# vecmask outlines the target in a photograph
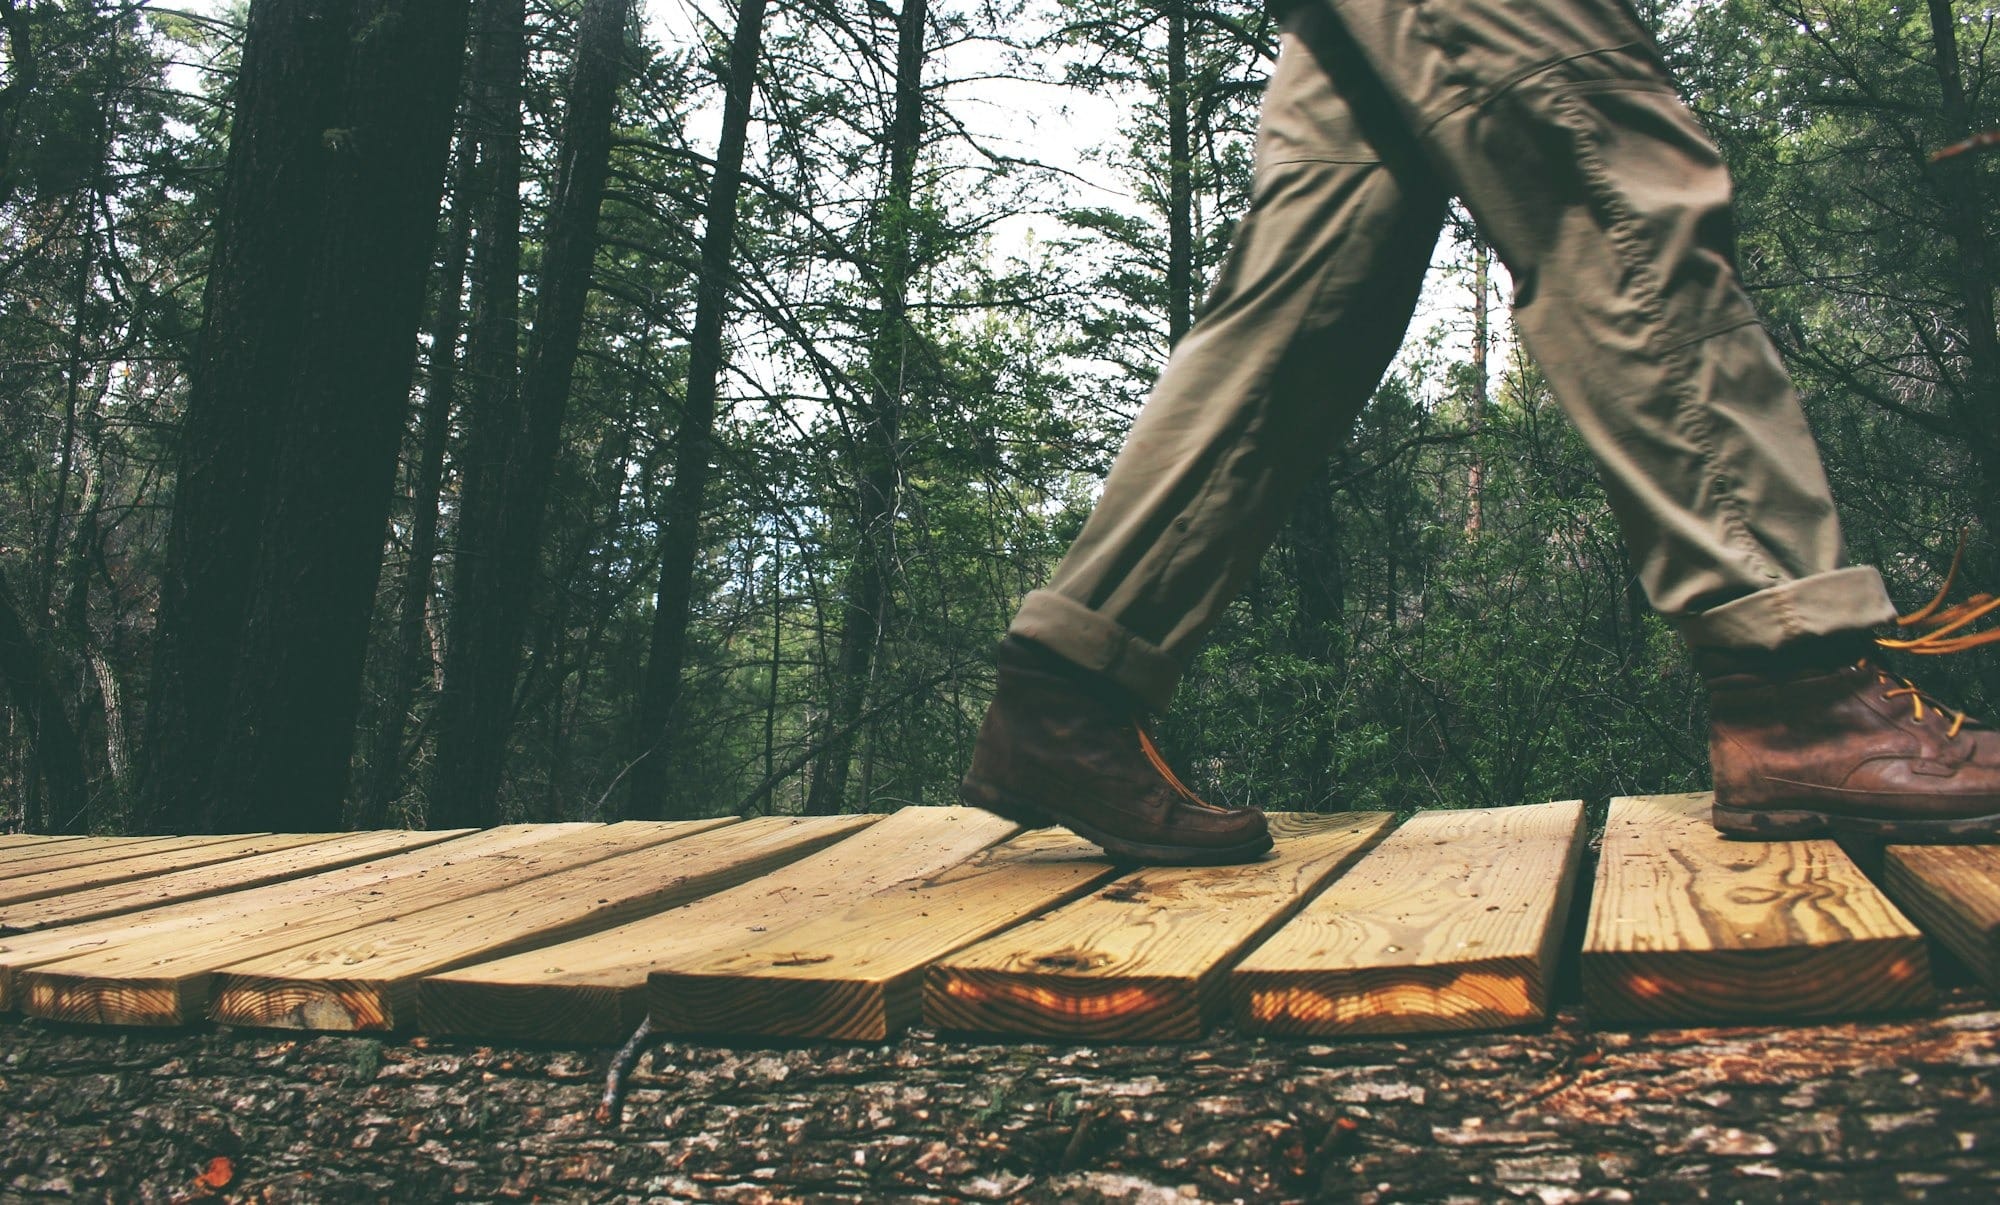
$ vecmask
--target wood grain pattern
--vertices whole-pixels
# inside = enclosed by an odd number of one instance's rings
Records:
[[[468,882],[522,872],[521,867],[535,865],[540,846],[606,831],[602,824],[507,825],[481,832],[465,832],[434,845],[357,865],[212,898],[181,902],[133,913],[0,938],[0,1007],[24,1008],[23,981],[29,969],[70,960],[118,960],[123,970],[145,960],[144,952],[192,951],[199,957],[226,960],[246,955],[247,950],[231,943],[294,936],[303,943],[333,928],[390,912],[432,892],[464,893]],[[81,990],[68,997],[76,1003],[78,1019],[94,1019],[88,1008],[92,991]],[[113,1007],[96,1019],[113,1022],[124,1013]],[[180,1015],[177,995],[168,1014]]]
[[[655,1030],[667,1033],[714,1033],[880,1041],[903,1030],[920,1015],[922,974],[930,963],[971,942],[1071,898],[1118,873],[1095,845],[1057,829],[1026,833],[938,874],[894,884],[836,911],[823,912],[765,930],[726,949],[695,954],[653,970],[647,997]]]
[[[1580,964],[1586,998],[1596,1018],[1650,1021],[1825,1017],[1921,1007],[1933,999],[1927,951],[1920,933],[1831,840],[1753,842],[1728,840],[1714,831],[1709,818],[1710,794],[1618,798],[1612,800]]]
[[[24,856],[7,860],[0,868],[6,877],[0,880],[1,891],[20,879],[66,870],[101,867],[108,877],[117,873],[113,868],[138,857],[156,857],[184,851],[192,851],[248,836],[261,837],[270,834],[245,834],[234,837],[222,835],[183,837],[94,838],[23,852]]]
[[[447,831],[377,830],[337,835],[285,850],[8,905],[0,905],[0,936],[30,932],[244,890],[290,880],[438,843],[459,834]]]
[[[92,839],[77,835],[55,834],[17,834],[0,834],[0,868],[17,858],[37,856],[65,843]],[[113,838],[109,840],[132,840],[132,838]]]
[[[262,834],[210,841],[199,845],[145,853],[108,862],[77,865],[30,874],[10,872],[0,883],[0,909],[13,904],[90,891],[107,886],[146,880],[191,869],[230,863],[241,859],[323,843],[339,834]]]
[[[769,817],[646,848],[430,908],[405,912],[304,945],[225,966],[217,974],[209,1016],[228,1024],[323,1030],[393,1030],[413,1018],[417,981],[424,975],[564,940],[673,907],[738,884],[811,853],[859,829],[858,817]]]
[[[1353,813],[1329,816],[1274,814],[1271,819],[1277,846],[1258,863],[1217,867],[1148,868],[1123,876],[1102,890],[934,964],[924,980],[923,1014],[928,1024],[945,1029],[1101,1039],[1192,1039],[1223,1011],[1227,970],[1240,954],[1288,920],[1312,895],[1363,853],[1392,823],[1387,813]]]
[[[1884,888],[1924,931],[1937,939],[1987,985],[2000,989],[2000,846],[1894,846],[1885,851]]]
[[[647,975],[679,961],[727,950],[777,926],[845,907],[889,885],[942,872],[1015,834],[1019,827],[975,808],[909,806],[828,848],[760,879],[685,906],[577,940],[425,978],[419,985],[418,1024],[425,1031],[490,1037],[603,1043],[623,1041],[644,1017]]]
[[[1580,800],[1518,807],[1422,812],[1391,834],[1236,967],[1229,980],[1234,1021],[1244,1032],[1299,1035],[1424,1032],[1506,1027],[1545,1019],[1565,919],[1584,841],[1584,814]]]

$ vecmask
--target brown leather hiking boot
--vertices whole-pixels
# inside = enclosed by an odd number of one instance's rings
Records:
[[[1226,809],[1205,803],[1180,781],[1162,759],[1143,722],[1143,709],[1116,685],[1027,640],[1011,636],[1002,641],[997,658],[998,689],[979,732],[971,767],[958,789],[962,800],[1033,828],[1057,823],[1102,846],[1113,858],[1149,864],[1204,865],[1252,861],[1272,848],[1265,816],[1256,808]]]
[[[1715,785],[1713,823],[1723,833],[1771,839],[1846,833],[1908,843],[2000,841],[2000,730],[1945,706],[1916,686],[1869,661],[1872,643],[1858,635],[1805,642],[1774,653],[1703,650],[1696,657],[1710,690],[1710,753]]]

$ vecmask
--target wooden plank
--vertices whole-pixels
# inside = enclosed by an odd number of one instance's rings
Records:
[[[380,830],[337,835],[294,848],[16,904],[0,906],[0,935],[28,932],[281,882],[437,843],[459,834],[445,831]]]
[[[773,927],[723,949],[692,954],[656,969],[649,978],[650,1013],[655,1031],[881,1040],[903,1030],[920,1015],[922,975],[929,964],[973,941],[1065,901],[1118,873],[1095,845],[1057,829],[1026,833],[941,873],[888,886],[843,909],[801,917],[797,923]]]
[[[861,828],[858,817],[770,817],[624,854],[448,904],[408,912],[282,952],[227,965],[218,973],[209,1014],[213,1020],[232,1024],[320,1030],[391,1030],[413,1018],[417,983],[421,976],[576,937],[679,905],[738,884],[811,853]]]
[[[1801,1018],[1859,1014],[1920,1007],[1932,1001],[1928,954],[1921,935],[1832,840],[1751,842],[1725,839],[1709,823],[1710,794],[1616,798],[1611,804],[1581,961],[1584,992],[1594,1018],[1645,1021]]]
[[[1244,1032],[1297,1035],[1404,1033],[1503,1027],[1546,1019],[1561,936],[1584,842],[1584,813],[1580,800],[1517,807],[1425,812],[1400,827],[1235,968],[1230,979],[1232,1016]]]
[[[81,835],[67,834],[16,834],[0,834],[0,866],[18,857],[33,856],[54,846],[69,842],[90,839]]]
[[[11,872],[0,886],[0,907],[158,876],[314,844],[337,834],[263,834],[215,840],[197,845],[152,851],[107,862],[91,862],[31,874]]]
[[[544,836],[522,847],[453,862],[432,872],[405,876],[359,899],[266,909],[239,919],[222,933],[213,925],[125,940],[106,950],[73,956],[23,972],[20,977],[21,1008],[29,1014],[55,1020],[138,1025],[181,1025],[205,1016],[215,971],[224,965],[312,942],[374,921],[473,896],[675,838],[684,831],[679,824],[630,822],[616,825],[585,825]],[[719,822],[699,821],[691,825],[708,828]],[[546,831],[566,826],[535,826]]]
[[[643,1018],[648,974],[687,958],[727,950],[761,932],[814,913],[844,908],[888,885],[941,872],[1014,835],[1019,827],[982,811],[963,807],[908,807],[814,855],[762,878],[680,908],[570,942],[425,978],[419,986],[419,1026],[427,1031],[498,1037],[593,1042],[622,1042]]]
[[[940,961],[926,974],[922,1013],[929,1024],[944,1029],[1100,1039],[1192,1039],[1223,1011],[1227,971],[1236,958],[1291,917],[1307,900],[1379,839],[1393,821],[1385,812],[1322,816],[1279,813],[1271,817],[1276,847],[1259,862],[1236,866],[1147,868],[1122,877],[1103,890]]]
[[[126,914],[0,938],[0,1009],[20,1008],[19,980],[26,969],[85,954],[100,954],[155,940],[211,941],[223,945],[239,930],[259,931],[270,918],[308,920],[315,917],[337,918],[353,908],[367,906],[407,884],[453,876],[455,868],[493,866],[517,852],[570,834],[603,830],[599,824],[508,825],[481,832],[455,830],[448,841],[358,865],[213,898],[180,902]]]
[[[110,867],[133,858],[193,850],[247,836],[265,836],[269,834],[170,836],[93,838],[35,851],[32,856],[8,860],[3,867],[7,877],[0,889],[19,878],[79,867],[103,866],[110,875]]]
[[[1885,851],[1883,887],[1924,932],[1937,939],[1990,987],[2000,988],[2000,846],[1892,846]]]

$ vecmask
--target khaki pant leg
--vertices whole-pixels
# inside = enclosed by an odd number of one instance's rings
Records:
[[[1594,454],[1652,604],[1698,645],[1771,648],[1793,638],[1871,627],[1894,614],[1877,571],[1845,564],[1843,539],[1816,446],[1781,361],[1739,283],[1733,260],[1729,178],[1718,153],[1679,100],[1644,28],[1620,0],[1310,0],[1335,15],[1313,48],[1332,71],[1370,70],[1392,95],[1438,169],[1462,196],[1516,279],[1516,326]]]
[[[1293,19],[1263,106],[1252,204],[1202,316],[1175,349],[1104,484],[1101,500],[1047,587],[1028,596],[1010,629],[1109,676],[1154,707],[1164,709],[1195,647],[1245,581],[1309,480],[1379,382],[1404,336],[1444,214],[1445,192],[1418,156],[1387,96],[1342,96],[1302,43],[1300,30],[1327,19],[1314,12]],[[1377,121],[1393,127],[1405,158],[1377,154],[1369,140]]]

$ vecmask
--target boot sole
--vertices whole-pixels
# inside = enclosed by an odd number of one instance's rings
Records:
[[[1866,818],[1799,808],[1738,809],[1716,804],[1712,808],[1713,827],[1727,835],[1766,840],[1846,835],[1907,844],[1959,844],[2000,842],[2000,814],[1972,817],[1927,820]]]
[[[1115,861],[1145,865],[1182,866],[1226,865],[1254,861],[1273,847],[1269,834],[1233,846],[1207,847],[1151,844],[1124,839],[1073,818],[1056,816],[1043,808],[968,778],[960,783],[958,794],[962,801],[1032,829],[1059,825],[1099,845]]]

